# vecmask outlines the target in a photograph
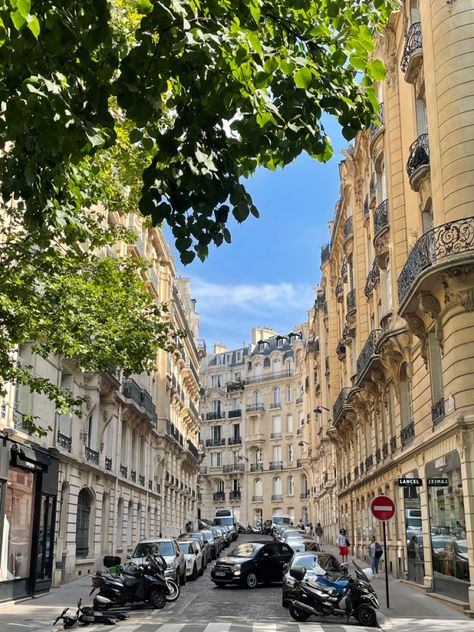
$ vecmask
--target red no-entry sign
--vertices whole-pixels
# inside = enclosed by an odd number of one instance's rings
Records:
[[[377,496],[372,500],[371,507],[371,511],[374,517],[379,520],[384,521],[390,520],[394,516],[395,512],[395,505],[392,499],[386,496]]]

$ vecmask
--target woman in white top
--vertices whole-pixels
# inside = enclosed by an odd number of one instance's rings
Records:
[[[336,543],[339,547],[339,550],[341,557],[343,563],[348,561],[349,548],[348,548],[350,544],[345,529],[341,529],[336,539]]]

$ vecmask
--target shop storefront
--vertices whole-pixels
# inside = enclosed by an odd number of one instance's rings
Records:
[[[4,437],[0,441],[0,601],[10,600],[45,591],[50,588],[53,574],[53,554],[57,488],[58,484],[58,461],[55,456],[46,451],[16,443]]]
[[[426,479],[428,498],[430,522],[430,534],[433,568],[433,591],[447,595],[462,601],[468,601],[468,589],[470,584],[468,551],[465,526],[465,511],[460,459],[458,451],[453,451],[443,456],[426,464]]]
[[[404,477],[398,480],[398,485],[403,487],[405,535],[407,567],[407,579],[424,585],[424,578],[425,574],[424,569],[423,540],[423,527],[421,506],[422,480],[418,478],[418,471],[414,470]]]

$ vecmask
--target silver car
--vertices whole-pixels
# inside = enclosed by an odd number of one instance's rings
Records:
[[[183,585],[186,583],[186,561],[183,553],[179,547],[178,542],[173,538],[162,538],[160,539],[151,539],[143,540],[138,543],[129,559],[132,563],[141,564],[146,561],[147,556],[161,555],[165,559],[167,566],[165,572],[165,576]]]

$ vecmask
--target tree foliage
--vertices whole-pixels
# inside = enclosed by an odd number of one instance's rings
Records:
[[[99,182],[103,165],[123,155],[123,131],[127,131],[131,156],[138,149],[144,159],[123,174],[114,172],[116,200],[120,200],[120,177],[140,183],[139,208],[156,225],[166,220],[171,227],[183,263],[191,261],[196,252],[203,260],[211,242],[217,245],[232,239],[226,224],[230,212],[240,222],[258,212],[241,179],[262,166],[273,169],[287,164],[304,151],[324,162],[331,156],[331,146],[320,119],[324,111],[336,116],[347,140],[371,122],[377,103],[371,82],[383,78],[383,64],[371,58],[374,31],[383,27],[391,8],[391,0],[119,0],[43,1],[32,6],[29,0],[3,0],[1,9],[0,98],[5,105],[0,117],[0,140],[11,149],[0,157],[3,197],[21,197],[26,203],[25,219],[32,225],[57,222],[57,215],[74,216],[84,205],[84,193],[93,177]]]

